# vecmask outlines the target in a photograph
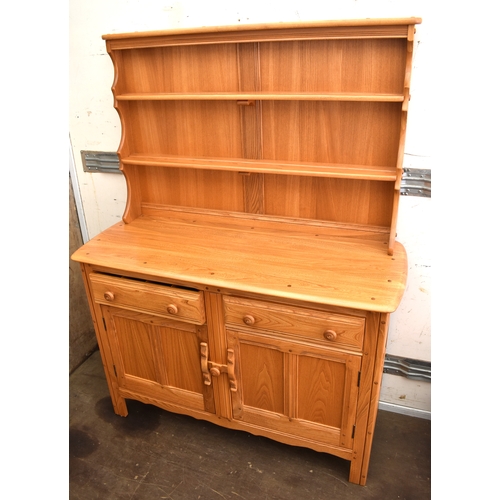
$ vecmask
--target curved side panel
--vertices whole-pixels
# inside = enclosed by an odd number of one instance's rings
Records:
[[[121,138],[117,153],[120,163],[120,169],[125,177],[127,189],[127,200],[126,205],[122,219],[125,223],[129,223],[136,218],[141,215],[141,206],[139,192],[139,184],[136,172],[137,167],[133,166],[125,166],[122,161],[122,158],[129,156],[130,152],[128,143],[126,139],[127,133],[126,118],[128,102],[118,102],[116,96],[122,92],[123,83],[120,77],[120,69],[123,65],[121,51],[115,51],[111,50],[107,42],[107,50],[114,67],[114,80],[111,88],[114,98],[113,104],[119,116],[121,127]]]
[[[106,48],[109,55],[111,59],[114,69],[114,78],[111,89],[113,93],[114,99],[114,106],[116,109],[117,102],[116,98],[116,94],[118,91],[119,69],[118,59],[122,59],[119,52],[113,52],[110,48],[109,42],[106,42]]]
[[[134,165],[123,165],[122,158],[129,156],[129,143],[126,139],[127,133],[127,119],[126,119],[128,104],[127,102],[120,102],[120,104],[115,106],[119,116],[122,130],[120,145],[117,152],[120,162],[120,169],[124,175],[126,181],[127,191],[127,201],[122,219],[125,223],[129,223],[141,215],[142,211],[141,209],[140,180],[137,171],[138,167]]]
[[[142,214],[140,187],[140,182],[139,175],[137,171],[140,167],[133,165],[123,165],[120,161],[120,168],[125,176],[127,189],[127,201],[122,220],[127,224],[131,222]]]

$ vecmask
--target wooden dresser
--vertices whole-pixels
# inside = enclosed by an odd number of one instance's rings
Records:
[[[104,35],[115,70],[113,92],[123,131],[118,153],[129,193],[123,221],[104,231],[79,249],[71,258],[80,262],[114,409],[118,415],[127,416],[126,399],[133,399],[230,428],[336,455],[351,462],[349,481],[364,485],[366,481],[383,369],[389,314],[397,308],[405,289],[407,270],[406,250],[395,239],[409,94],[414,30],[420,19],[413,18],[226,27]]]

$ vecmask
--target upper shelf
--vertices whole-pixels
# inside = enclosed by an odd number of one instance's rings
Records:
[[[171,100],[243,100],[284,100],[327,101],[373,102],[404,102],[404,95],[396,94],[361,93],[295,92],[213,92],[181,93],[159,93],[139,92],[137,93],[128,93],[115,95],[118,101],[137,101],[152,100],[156,101]]]

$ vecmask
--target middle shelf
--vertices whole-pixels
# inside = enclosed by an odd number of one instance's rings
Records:
[[[397,181],[397,171],[396,167],[382,166],[356,165],[340,164],[322,164],[306,162],[289,162],[272,160],[235,159],[162,155],[151,155],[131,154],[120,159],[123,165],[137,165],[161,167],[168,167],[189,168],[205,170],[215,170],[236,171],[242,173],[258,173],[323,177],[383,181]]]
[[[360,102],[274,99],[275,94],[268,94],[273,99],[252,101],[257,93],[223,93],[224,99],[196,99],[120,100],[116,104],[122,123],[122,131],[125,138],[132,137],[119,152],[123,164],[192,168],[257,173],[266,173],[390,181],[398,181],[398,158],[401,127],[401,102]],[[150,96],[171,96],[175,94],[146,94]],[[222,96],[208,92],[207,96]],[[339,94],[324,94],[331,97]],[[365,97],[369,94],[355,94]]]

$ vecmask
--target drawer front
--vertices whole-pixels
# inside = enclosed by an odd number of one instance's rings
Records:
[[[324,345],[353,349],[358,351],[362,349],[365,326],[365,318],[336,314],[308,309],[233,297],[224,296],[225,318],[227,326],[240,327],[245,326],[252,329],[286,333],[317,341]]]
[[[171,287],[167,285],[154,284],[125,278],[121,278],[97,274],[91,274],[89,277],[94,299],[98,303],[161,316],[200,325],[205,323],[205,312],[203,294],[200,292]]]

